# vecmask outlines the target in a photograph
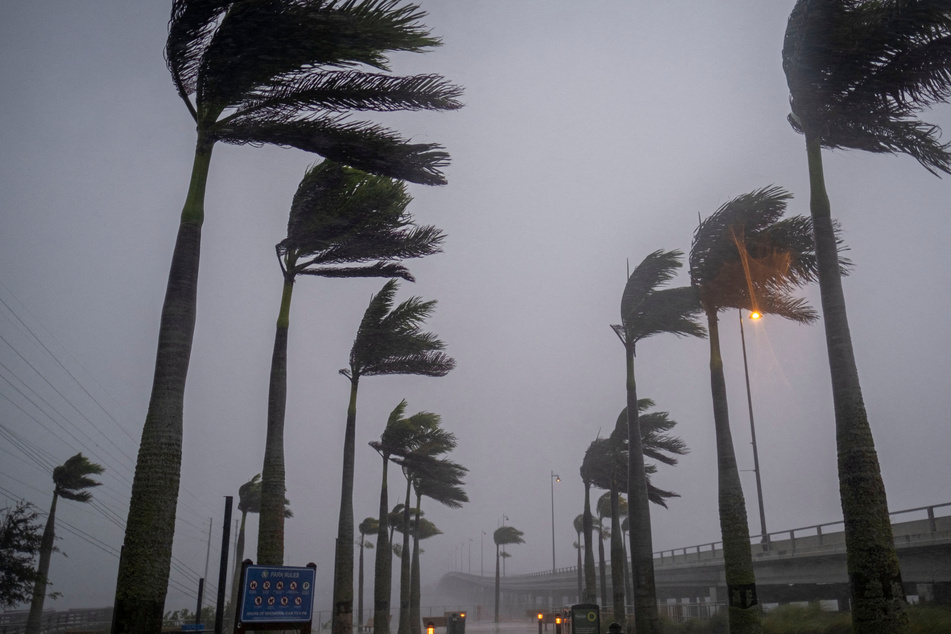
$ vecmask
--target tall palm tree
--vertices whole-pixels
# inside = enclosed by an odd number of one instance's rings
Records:
[[[392,535],[388,533],[389,526],[399,524],[402,532],[408,533],[408,515],[405,510],[409,506],[408,502],[394,509],[393,513],[388,513],[388,467],[391,460],[396,461],[425,446],[429,442],[454,445],[456,439],[439,427],[440,417],[430,412],[420,412],[411,416],[404,416],[407,404],[404,398],[390,414],[380,440],[369,443],[381,456],[383,463],[377,542],[374,577],[374,634],[386,634],[389,630],[389,608],[391,592],[391,549]],[[401,556],[405,552],[401,547]]]
[[[600,604],[604,606],[609,605],[608,598],[607,567],[604,545],[605,539],[611,539],[611,535],[610,530],[605,527],[605,521],[608,517],[604,512],[610,506],[610,491],[600,497],[595,505],[597,517],[593,528],[597,530],[598,538],[598,544],[599,562],[598,569],[599,573],[600,595]]]
[[[246,521],[248,513],[260,513],[262,505],[262,493],[261,474],[255,474],[251,479],[239,487],[238,496],[238,510],[241,514],[235,548],[231,596],[231,604],[233,608],[230,614],[226,615],[229,622],[232,617],[239,598],[241,567],[244,557],[246,526]],[[289,506],[289,500],[284,497],[284,518],[293,517],[293,513]]]
[[[117,582],[114,625],[117,632],[160,632],[169,572],[180,471],[184,390],[195,324],[200,243],[207,178],[213,147],[219,141],[236,144],[293,146],[372,173],[433,185],[446,182],[440,172],[449,157],[438,145],[411,143],[378,124],[350,119],[351,111],[448,110],[460,107],[460,89],[435,75],[401,77],[369,70],[387,71],[388,54],[401,51],[421,52],[439,44],[419,21],[426,15],[415,5],[386,0],[341,3],[322,0],[255,2],[173,0],[165,56],[174,83],[196,125],[197,134],[192,173],[181,216],[162,311],[152,391],[141,440]]]
[[[85,503],[92,501],[92,495],[87,489],[102,485],[88,476],[102,474],[105,470],[103,466],[91,462],[80,452],[53,469],[54,492],[39,551],[39,560],[34,584],[31,604],[25,631],[30,634],[40,634],[44,602],[47,595],[48,575],[51,557],[54,549],[55,533],[55,517],[58,498]]]
[[[656,634],[660,627],[656,601],[648,488],[638,417],[638,403],[634,367],[636,343],[655,334],[670,333],[680,336],[704,336],[703,327],[695,320],[700,307],[694,290],[689,287],[661,288],[672,279],[677,269],[682,266],[680,251],[664,251],[658,250],[648,255],[628,277],[621,299],[621,324],[612,326],[625,349],[626,368],[629,520],[631,528],[631,554],[634,591],[634,607],[636,628],[639,634]]]
[[[283,442],[287,379],[287,347],[291,299],[297,275],[332,278],[377,277],[398,277],[412,281],[412,277],[401,261],[439,252],[443,234],[431,226],[416,227],[406,209],[411,200],[402,181],[368,174],[326,159],[309,169],[297,189],[291,206],[287,236],[276,248],[283,275],[283,292],[276,328],[270,375],[267,426],[262,485],[264,493],[258,536],[258,564],[283,565],[284,522],[280,500],[285,487],[284,446]]]
[[[510,525],[505,525],[496,529],[493,534],[493,539],[496,547],[495,588],[495,601],[494,622],[499,623],[500,593],[500,574],[501,548],[506,545],[524,543],[523,532]]]
[[[363,628],[364,619],[364,549],[374,549],[374,543],[366,540],[367,534],[377,534],[379,527],[379,521],[373,517],[366,517],[358,526],[358,531],[360,534],[360,540],[359,544],[360,550],[359,556],[358,579],[358,628]]]
[[[821,149],[856,149],[880,153],[905,153],[915,158],[932,173],[951,173],[951,147],[940,142],[940,128],[916,119],[920,110],[948,100],[951,90],[951,58],[946,51],[951,28],[951,12],[946,3],[887,0],[872,2],[798,0],[790,16],[782,52],[792,111],[788,121],[805,137],[811,193],[810,210],[814,224],[820,293],[832,384],[836,429],[840,494],[843,513],[854,629],[865,632],[907,632],[908,626],[898,561],[894,546],[884,486],[865,407],[849,329],[829,198],[825,188]]]
[[[803,299],[792,296],[792,290],[814,279],[815,262],[810,221],[798,215],[781,221],[790,195],[781,188],[772,186],[739,196],[723,205],[696,228],[690,255],[691,284],[697,289],[706,316],[709,335],[711,385],[717,450],[719,511],[727,585],[729,589],[728,608],[731,631],[752,632],[760,630],[760,610],[757,599],[746,507],[730,431],[725,379],[719,341],[718,312],[729,309],[744,309],[775,315],[801,323],[809,323],[818,319],[815,312]]]
[[[419,557],[419,540],[430,536],[423,531],[427,524],[433,524],[422,518],[421,501],[424,496],[452,509],[457,509],[469,501],[467,493],[461,486],[465,483],[462,479],[468,471],[465,467],[444,458],[437,460],[425,460],[420,465],[411,455],[405,467],[411,475],[413,488],[416,496],[416,504],[411,532],[413,537],[409,621],[411,634],[421,634],[421,599]]]

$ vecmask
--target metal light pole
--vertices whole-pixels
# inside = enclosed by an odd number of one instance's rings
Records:
[[[763,496],[755,431],[748,366],[742,315],[742,311],[738,310],[740,322],[741,341],[743,357],[751,435],[758,503],[761,527],[761,543],[768,548],[769,540],[766,524]],[[755,311],[750,313],[750,319],[755,320],[761,317],[760,313]]]
[[[551,470],[550,476],[551,492],[551,508],[552,530],[552,572],[554,576],[556,568],[555,557],[555,530],[554,507],[554,482],[560,482],[560,477]]]

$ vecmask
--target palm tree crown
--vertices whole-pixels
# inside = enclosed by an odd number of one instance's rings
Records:
[[[65,499],[82,502],[89,502],[92,498],[92,493],[85,490],[103,484],[87,476],[103,474],[105,468],[98,464],[90,462],[81,452],[74,456],[66,460],[64,464],[56,467],[53,472],[54,490],[57,495]]]
[[[167,65],[180,95],[206,142],[221,141],[236,144],[271,144],[296,147],[370,172],[426,184],[444,183],[440,170],[449,157],[434,144],[411,144],[389,130],[372,123],[349,119],[352,111],[443,110],[459,109],[461,90],[437,75],[397,76],[361,70],[360,66],[388,71],[387,53],[404,51],[421,52],[441,44],[419,21],[425,14],[416,5],[387,0],[342,3],[325,0],[307,0],[292,2],[196,2],[192,0],[174,1],[166,46]]]
[[[799,0],[790,14],[782,52],[792,111],[788,120],[795,130],[819,141],[822,147],[856,149],[879,153],[905,153],[915,158],[929,171],[951,172],[950,144],[939,143],[940,130],[935,126],[916,119],[915,115],[923,109],[947,100],[951,93],[951,54],[948,43],[951,32],[951,10],[942,2]]]

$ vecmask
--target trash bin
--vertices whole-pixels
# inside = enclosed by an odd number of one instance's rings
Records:
[[[466,612],[457,612],[450,614],[447,620],[447,634],[465,634]]]
[[[571,607],[571,620],[572,634],[600,634],[600,607],[596,604],[576,604]]]

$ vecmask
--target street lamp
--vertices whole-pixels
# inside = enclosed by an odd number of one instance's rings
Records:
[[[769,539],[766,524],[763,496],[753,414],[748,366],[742,315],[742,310],[738,310],[740,321],[741,343],[742,347],[747,396],[754,464],[754,469],[761,527],[761,543],[768,549]],[[757,311],[753,309],[748,317],[752,320],[758,320],[763,316]]]
[[[560,482],[560,477],[552,471],[550,473],[551,495],[551,507],[552,529],[552,572],[554,576],[556,568],[555,557],[555,530],[554,507],[554,482]]]

